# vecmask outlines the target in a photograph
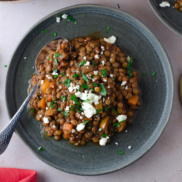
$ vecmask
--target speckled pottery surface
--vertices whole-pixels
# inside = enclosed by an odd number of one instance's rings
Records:
[[[157,16],[161,21],[163,23],[170,29],[176,33],[182,36],[182,13],[178,10],[174,8],[174,0],[168,0],[166,1],[170,3],[170,7],[161,8],[159,5],[162,1],[156,0],[148,0],[149,3],[152,9]]]
[[[142,23],[132,16],[122,11],[107,7],[98,5],[90,5],[86,4],[73,6],[57,11],[49,15],[37,23],[24,37],[21,41],[12,57],[11,63],[9,67],[6,85],[6,95],[7,105],[10,117],[14,114],[26,97],[27,95],[28,82],[35,71],[35,59],[41,48],[48,42],[56,38],[62,37],[70,40],[79,36],[86,36],[98,31],[101,36],[106,37],[113,35],[117,37],[116,45],[125,50],[127,54],[134,58],[133,67],[141,72],[141,78],[139,85],[142,92],[142,105],[139,110],[135,112],[134,123],[126,128],[127,132],[123,131],[115,136],[110,143],[103,147],[95,145],[90,143],[85,146],[75,147],[68,142],[64,140],[58,142],[51,139],[47,139],[42,136],[40,123],[28,113],[26,109],[17,126],[16,131],[22,139],[39,158],[48,164],[63,171],[80,175],[100,175],[118,170],[130,164],[138,159],[150,149],[158,139],[167,123],[172,107],[174,90],[172,70],[167,55],[156,38]],[[65,13],[71,15],[76,19],[77,23],[71,22],[65,23],[62,19],[60,23],[56,23],[56,17]],[[39,146],[44,147],[45,151],[38,151]],[[105,33],[108,26],[111,27],[109,33]],[[57,37],[52,37],[53,32],[57,33]],[[118,154],[118,150],[123,151],[123,155]],[[151,76],[153,72],[157,72],[155,76]],[[40,31],[47,30],[43,35]],[[115,145],[116,141],[119,145]],[[127,148],[131,145],[131,149]],[[84,14],[88,15],[85,18]],[[142,73],[145,72],[145,77]]]

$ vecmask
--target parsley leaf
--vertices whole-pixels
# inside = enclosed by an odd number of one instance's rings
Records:
[[[91,84],[95,87],[97,86],[97,83],[92,82]]]
[[[83,83],[81,86],[85,89],[89,89],[89,86],[87,84]]]
[[[117,112],[115,108],[112,108],[112,109],[117,116]]]
[[[85,125],[90,121],[88,120],[83,123]]]
[[[48,31],[45,29],[40,32],[43,34]]]
[[[110,107],[105,107],[105,111],[107,111],[109,108]]]
[[[122,151],[118,151],[119,154],[122,155],[125,153]]]
[[[132,62],[133,58],[131,56],[127,66],[129,78],[133,77],[132,76]]]
[[[109,33],[110,27],[111,26],[108,26],[106,32],[107,33]]]
[[[62,99],[65,103],[67,99],[67,96],[65,96],[61,95],[61,101]]]
[[[106,76],[106,72],[107,72],[104,68],[102,71],[102,76],[105,77]]]
[[[56,65],[58,65],[58,60],[55,58],[54,60]]]
[[[73,100],[78,107],[79,103],[80,102],[78,102],[76,97],[75,94],[73,94],[70,99],[71,100]]]
[[[59,57],[61,55],[59,53],[55,53],[55,58]]]
[[[107,137],[108,135],[107,134],[103,134],[102,137]]]
[[[88,82],[88,80],[86,76],[85,76],[83,72],[82,71],[82,76],[85,81]]]
[[[39,147],[38,150],[40,151],[44,151],[44,148],[43,147]]]
[[[102,94],[100,95],[106,96],[107,92],[102,82],[100,85],[101,89],[100,93]]]
[[[123,121],[118,122],[112,125],[114,126],[118,126],[118,124],[120,128],[120,123],[125,122],[125,120]]]
[[[53,107],[54,109],[54,102],[52,101],[50,105],[51,110]]]
[[[74,74],[72,77],[72,78],[79,77],[79,74]]]
[[[100,109],[96,111],[96,114],[100,113],[102,110],[103,109]]]
[[[66,78],[64,82],[62,83],[68,87],[70,87],[71,80],[67,78]]]
[[[53,32],[52,35],[54,37],[57,35],[56,32]]]
[[[82,66],[87,63],[86,62],[84,59],[79,65],[80,68]]]
[[[152,75],[155,76],[156,74],[156,72],[153,72]]]
[[[58,111],[61,112],[61,108],[59,106]]]
[[[36,113],[36,110],[33,108],[31,108],[31,111],[35,113]]]
[[[63,111],[63,115],[66,117],[68,117],[68,111]]]

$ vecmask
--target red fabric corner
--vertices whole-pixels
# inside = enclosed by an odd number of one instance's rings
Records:
[[[0,168],[0,182],[37,182],[37,175],[36,171],[32,170],[24,169],[8,168]]]

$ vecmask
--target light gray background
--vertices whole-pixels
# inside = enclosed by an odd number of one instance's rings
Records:
[[[38,174],[38,181],[52,182],[57,181],[65,181],[70,182],[75,181],[102,182],[100,181],[108,182],[110,181],[115,182],[124,181],[129,182],[133,181],[138,182],[164,182],[162,181],[175,182],[182,181],[182,118],[181,105],[179,101],[178,92],[178,83],[179,77],[182,72],[182,37],[174,33],[161,23],[151,10],[147,0],[88,0],[87,1],[81,0],[30,0],[32,1],[16,2],[14,3],[0,2],[0,74],[1,72],[0,81],[0,117],[0,129],[2,129],[9,120],[5,102],[5,82],[7,70],[4,65],[9,65],[10,58],[14,50],[24,34],[38,21],[50,13],[59,9],[76,4],[87,3],[93,3],[105,5],[116,8],[118,3],[122,10],[126,11],[133,15],[149,27],[159,40],[165,49],[171,61],[174,70],[175,88],[175,97],[173,110],[168,124],[159,140],[149,152],[136,162],[124,169],[107,175],[92,177],[85,177],[68,174],[55,169],[49,166],[38,159],[22,141],[16,134],[14,134],[8,148],[5,153],[0,156],[0,167],[12,167],[30,169],[36,170]]]

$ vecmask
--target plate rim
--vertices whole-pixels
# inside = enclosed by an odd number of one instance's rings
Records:
[[[169,29],[177,35],[178,35],[182,36],[182,31],[179,30],[166,20],[163,18],[162,17],[160,13],[156,7],[153,3],[152,0],[148,0],[148,2],[150,6],[154,13],[163,24]]]
[[[170,92],[171,91],[170,99],[168,99],[168,106],[170,103],[170,108],[168,108],[169,111],[165,121],[158,123],[162,126],[156,128],[154,134],[149,137],[148,141],[150,141],[151,142],[143,144],[142,152],[136,156],[135,156],[134,160],[130,161],[122,167],[117,166],[117,168],[116,169],[106,170],[99,173],[83,173],[85,172],[79,173],[75,172],[68,169],[64,169],[53,164],[48,160],[41,155],[40,155],[35,151],[33,150],[32,146],[29,145],[29,140],[27,143],[27,138],[23,138],[21,131],[20,134],[17,128],[16,132],[18,135],[22,140],[34,154],[37,157],[47,164],[55,168],[68,173],[73,174],[84,176],[93,176],[107,174],[124,168],[130,165],[142,157],[155,145],[165,128],[171,114],[174,101],[174,79],[172,67],[168,56],[167,55],[165,50],[158,39],[150,29],[142,22],[137,18],[130,14],[120,9],[119,10],[115,8],[106,6],[105,5],[95,4],[76,4],[78,5],[74,5],[63,8],[50,13],[41,19],[36,23],[32,26],[29,29],[22,37],[16,47],[10,59],[10,64],[6,77],[5,93],[6,101],[6,105],[10,119],[13,115],[13,114],[10,108],[10,103],[7,102],[9,101],[8,94],[8,89],[9,85],[8,81],[11,74],[12,60],[16,53],[18,49],[21,45],[23,41],[35,27],[37,27],[40,23],[54,15],[58,14],[61,11],[69,10],[70,9],[80,7],[94,7],[99,8],[106,9],[119,12],[125,15],[134,21],[138,24],[139,24],[144,28],[145,32],[149,34],[153,37],[152,41],[154,41],[160,47],[160,51],[164,52],[163,53],[163,56],[165,56],[167,67],[169,69],[170,73],[168,74],[168,78],[170,78],[171,84]],[[166,114],[166,110],[165,108],[165,112]]]

